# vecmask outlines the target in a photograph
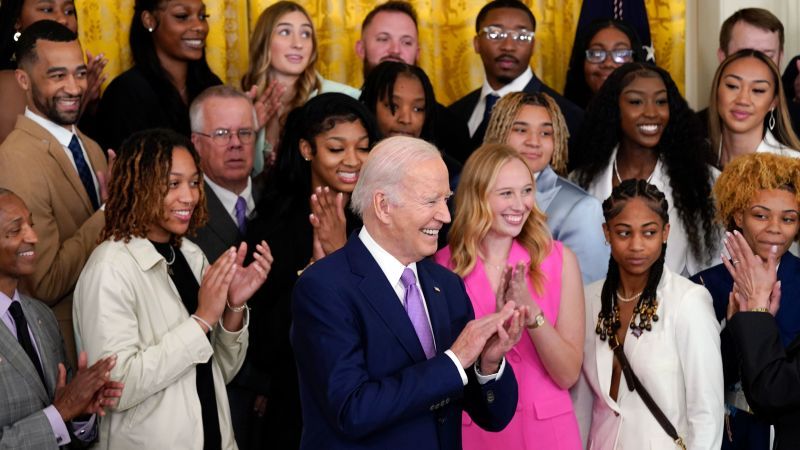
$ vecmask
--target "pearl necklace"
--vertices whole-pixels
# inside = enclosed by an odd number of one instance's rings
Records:
[[[627,298],[620,295],[619,291],[616,291],[616,296],[618,300],[624,303],[629,303],[637,299],[641,296],[643,291],[641,291],[637,293],[632,296]]]
[[[619,184],[621,184],[623,180],[621,179],[618,168],[617,163],[617,158],[615,157],[613,161],[613,169],[614,173]],[[650,175],[646,180],[648,184],[650,183],[655,171],[655,167],[653,171]]]

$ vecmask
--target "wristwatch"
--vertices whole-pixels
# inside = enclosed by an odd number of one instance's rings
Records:
[[[535,323],[526,327],[529,329],[535,329],[540,327],[545,324],[545,319],[543,313],[543,312],[538,313],[534,318]]]

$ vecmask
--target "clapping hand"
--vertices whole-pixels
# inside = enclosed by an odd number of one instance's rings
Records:
[[[282,110],[281,96],[286,92],[286,86],[282,83],[276,80],[272,80],[264,91],[259,97],[257,94],[257,86],[254,85],[246,94],[252,100],[256,110],[257,124],[258,130],[264,127],[274,118],[279,117]]]
[[[234,265],[237,269],[234,273],[233,280],[229,286],[228,295],[229,306],[235,308],[244,304],[261,286],[266,280],[272,264],[273,260],[269,247],[265,241],[261,241],[256,247],[256,252],[253,253],[254,261],[250,263],[247,267],[242,267],[247,250],[247,244],[242,242],[236,252],[236,256]]]
[[[81,101],[81,114],[91,105],[97,102],[100,98],[100,93],[102,85],[108,77],[102,73],[108,62],[102,53],[95,56],[88,50],[86,51],[87,69],[87,87],[83,94]]]
[[[734,288],[729,297],[729,302],[734,299],[738,305],[734,306],[729,304],[728,316],[732,316],[736,309],[743,311],[748,311],[758,308],[766,308],[772,315],[776,314],[780,304],[780,283],[777,279],[777,246],[772,246],[766,261],[762,260],[759,256],[753,253],[744,237],[737,230],[732,233],[728,233],[724,243],[731,257],[729,259],[723,255],[722,262],[734,280]]]
[[[88,367],[88,358],[85,352],[81,352],[78,359],[78,370],[74,378],[67,384],[66,379],[66,370],[63,364],[59,363],[58,368],[58,374],[53,405],[60,414],[64,421],[68,421],[78,416],[86,414],[94,414],[105,415],[104,407],[115,405],[122,393],[123,383],[109,380],[110,373],[116,363],[116,355],[112,355],[97,361],[92,366]]]
[[[529,313],[524,324],[526,326],[533,325],[534,318],[542,311],[540,307],[536,302],[531,295],[527,285],[527,271],[525,262],[520,261],[514,268],[507,266],[504,268],[496,294],[496,298],[497,310],[500,310],[506,302],[512,301],[519,306],[523,306],[527,308]]]
[[[346,242],[346,220],[344,208],[345,199],[343,193],[336,193],[327,187],[317,187],[311,197],[311,212],[309,220],[313,227],[315,248],[314,256],[315,260],[327,255],[344,246]]]

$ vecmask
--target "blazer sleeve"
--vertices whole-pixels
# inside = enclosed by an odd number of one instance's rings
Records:
[[[168,387],[196,365],[208,361],[213,355],[212,346],[194,319],[189,317],[161,337],[156,345],[144,345],[139,336],[139,320],[150,320],[145,316],[140,318],[137,303],[143,302],[136,290],[136,284],[155,280],[145,280],[134,275],[139,269],[132,260],[127,262],[106,260],[90,263],[82,274],[75,291],[76,304],[73,310],[74,318],[83,349],[87,351],[89,361],[93,362],[108,355],[117,354],[117,362],[111,374],[112,379],[124,382],[125,387],[115,409],[121,411],[134,407],[152,395]],[[156,299],[146,299],[151,302]]]
[[[461,378],[451,359],[443,353],[423,362],[411,365],[379,378],[371,377],[368,371],[363,332],[363,321],[372,319],[361,317],[342,286],[338,286],[325,276],[304,274],[295,286],[292,301],[293,325],[290,333],[302,386],[308,386],[314,404],[318,406],[331,427],[350,439],[360,439],[405,419],[430,412],[431,404],[448,397],[459,397],[464,389]]]
[[[719,326],[714,313],[711,296],[705,288],[692,284],[681,300],[676,318],[675,337],[680,356],[686,394],[686,412],[689,425],[689,433],[685,440],[687,448],[695,449],[721,448],[724,412],[723,376],[720,349]]]
[[[788,354],[781,341],[777,324],[771,314],[756,312],[742,312],[734,315],[727,325],[738,347],[741,359],[741,370],[743,386],[749,404],[757,414],[775,415],[797,410],[800,406],[800,360],[793,354]]]
[[[11,424],[3,424],[0,434],[0,448],[5,449],[57,449],[58,447],[53,430],[43,410],[39,410]]]
[[[605,242],[602,226],[604,222],[601,205],[593,196],[582,196],[573,206],[562,221],[558,235],[553,237],[570,247],[578,260],[584,285],[606,277],[610,252],[610,248]]]

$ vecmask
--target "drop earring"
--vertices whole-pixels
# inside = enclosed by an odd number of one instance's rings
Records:
[[[768,124],[770,130],[773,130],[775,126],[775,123],[774,108],[772,109],[770,109],[770,115],[769,119]]]
[[[19,39],[21,35],[21,33],[20,31],[16,31],[13,35],[13,38],[14,42],[18,42]]]

